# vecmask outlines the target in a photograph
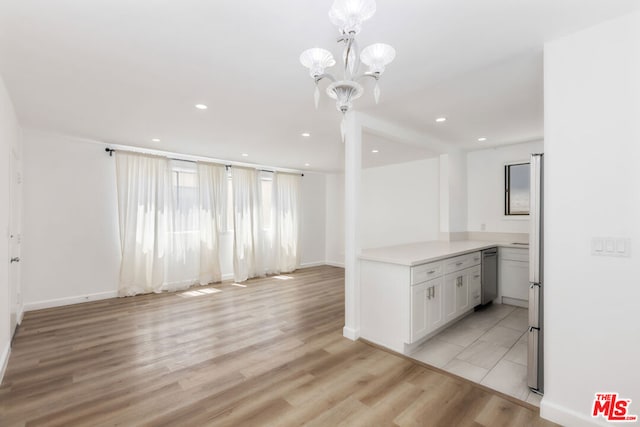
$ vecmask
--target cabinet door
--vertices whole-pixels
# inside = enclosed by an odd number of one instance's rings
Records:
[[[427,282],[429,298],[428,299],[427,309],[428,327],[428,332],[431,332],[439,328],[444,325],[445,321],[443,302],[444,302],[443,293],[443,288],[444,280],[441,278]],[[430,295],[429,293],[430,288]]]
[[[528,269],[529,265],[528,262],[509,260],[502,260],[501,264],[501,279],[500,284],[502,296],[504,297],[528,301],[528,292],[529,286]]]
[[[470,308],[469,289],[469,280],[470,276],[468,270],[464,272],[458,272],[457,276],[456,293],[455,300],[456,298],[456,315],[459,315],[466,311]]]
[[[468,270],[469,284],[469,297],[471,301],[471,308],[481,304],[481,266],[477,266],[472,268]]]
[[[427,282],[423,282],[423,283],[411,286],[411,303],[410,326],[410,339],[411,343],[415,342],[424,336],[428,333],[428,321],[427,314],[428,294],[429,296]]]
[[[443,295],[444,321],[446,323],[456,318],[457,316],[457,310],[456,297],[458,285],[458,279],[461,275],[457,273],[452,273],[444,276],[444,290],[442,294]]]

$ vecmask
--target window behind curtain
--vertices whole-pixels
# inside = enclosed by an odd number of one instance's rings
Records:
[[[273,209],[273,181],[270,175],[272,174],[262,173],[261,178],[261,194],[263,227],[265,231],[272,229]],[[228,232],[233,232],[234,227],[233,218],[233,196],[231,175],[229,174],[227,186],[226,220],[226,226],[224,229]]]

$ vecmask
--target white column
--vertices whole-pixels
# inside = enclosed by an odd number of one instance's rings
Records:
[[[361,162],[362,128],[356,113],[352,111],[346,114],[345,121],[345,219],[344,223],[345,231],[345,325],[343,329],[343,335],[350,339],[355,340],[359,337],[360,321],[360,285],[359,274],[360,270],[358,256],[360,252],[359,225]]]

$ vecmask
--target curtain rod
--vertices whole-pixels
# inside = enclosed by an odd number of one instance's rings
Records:
[[[148,153],[134,151],[132,150],[118,150],[106,147],[104,152],[108,152],[110,157],[112,157],[114,152],[119,151],[135,153],[140,154],[148,154]],[[198,160],[190,160],[173,157],[167,156],[163,156],[171,160],[175,160],[193,163],[198,163]],[[211,163],[220,164],[224,165],[227,170],[234,166],[231,164],[225,164],[218,162],[212,161],[208,161]],[[277,172],[277,170],[255,169],[262,172],[273,173]],[[281,173],[293,173],[284,171]],[[300,173],[301,176],[304,177],[304,173]],[[154,150],[148,150],[151,151],[156,151]],[[150,155],[154,153],[149,153]]]

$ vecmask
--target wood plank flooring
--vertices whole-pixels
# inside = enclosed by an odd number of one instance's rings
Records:
[[[514,401],[469,382],[364,343],[347,340],[341,334],[344,321],[344,270],[332,267],[316,267],[284,276],[251,280],[238,287],[230,282],[176,293],[113,299],[27,313],[14,341],[11,357],[0,391],[0,426],[108,426],[112,425],[185,426],[292,426],[296,425],[327,426],[542,426],[553,425],[539,418],[537,408]]]

